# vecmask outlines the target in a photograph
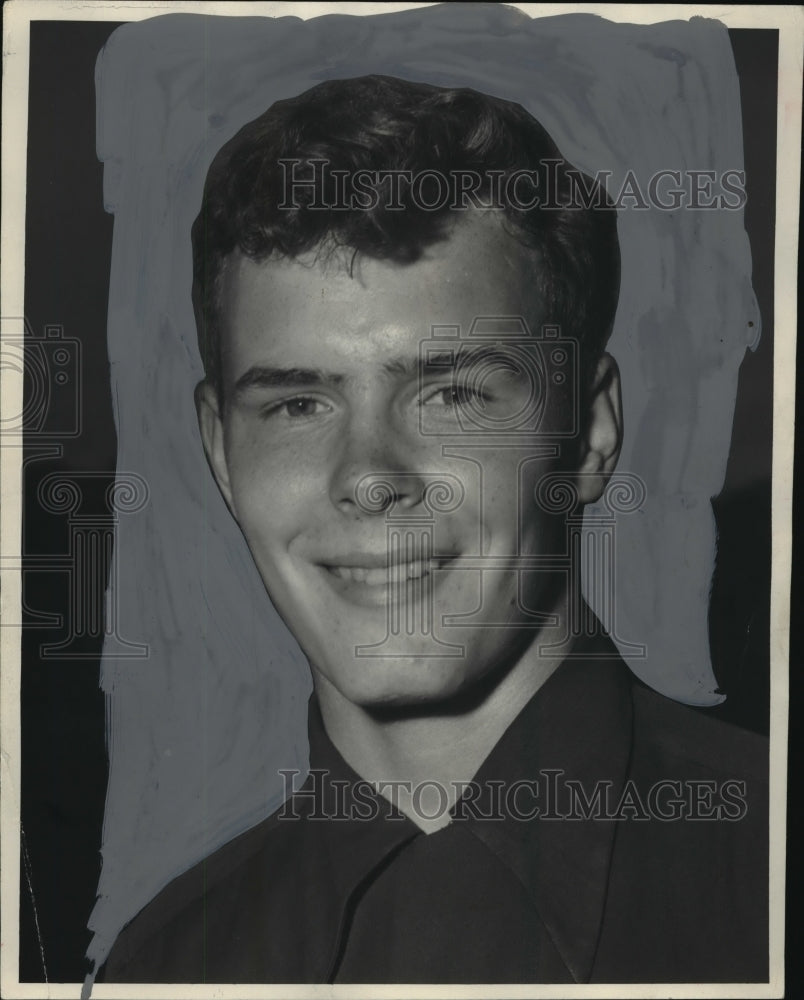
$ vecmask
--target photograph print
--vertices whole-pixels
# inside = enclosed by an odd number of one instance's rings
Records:
[[[3,955],[4,996],[36,996],[44,984],[75,997],[134,996],[283,996],[282,987],[374,985],[378,996],[487,995],[490,987],[541,997],[561,983],[586,996],[615,996],[647,984],[667,996],[783,996],[784,797],[795,317],[792,305],[797,226],[776,210],[780,191],[798,204],[802,16],[796,8],[692,9],[541,9],[538,4],[216,5],[54,7],[17,1],[6,8],[7,73],[20,121],[4,119],[3,477],[19,494],[3,515],[3,741],[15,784],[3,790],[3,918],[15,941]]]

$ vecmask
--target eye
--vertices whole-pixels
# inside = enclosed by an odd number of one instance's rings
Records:
[[[483,408],[488,399],[487,394],[478,387],[457,384],[440,387],[421,399],[421,406],[434,406],[455,407],[470,406]]]
[[[277,417],[290,420],[302,420],[317,417],[329,411],[331,407],[314,397],[299,396],[274,403],[264,409],[262,413],[264,418]]]

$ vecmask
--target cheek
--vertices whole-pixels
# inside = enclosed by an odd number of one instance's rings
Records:
[[[540,484],[551,482],[558,469],[557,458],[538,458],[489,464],[484,470],[484,477],[488,483],[483,512],[484,535],[510,546],[523,546],[532,552],[540,550],[552,552],[564,533],[564,516],[546,508],[539,499]]]
[[[234,437],[228,444],[227,453],[231,493],[235,514],[250,544],[270,536],[285,537],[292,535],[310,514],[310,504],[320,495],[326,476],[324,464],[314,456],[295,448],[277,448],[269,445],[256,433]]]
[[[535,511],[533,500],[533,482],[541,475],[540,463],[508,461],[484,462],[483,472],[484,488],[482,502],[482,518],[484,533],[498,538],[515,536],[529,526]]]

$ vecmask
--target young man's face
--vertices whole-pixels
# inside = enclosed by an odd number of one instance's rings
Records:
[[[463,345],[476,317],[526,317],[533,332],[545,321],[532,274],[539,261],[504,231],[497,217],[476,213],[461,220],[414,265],[396,265],[356,255],[350,275],[351,250],[322,262],[313,256],[257,263],[238,256],[227,270],[221,300],[225,411],[219,415],[211,386],[203,385],[198,396],[202,434],[214,473],[246,539],[273,602],[309,658],[317,685],[330,684],[352,703],[368,707],[442,702],[494,677],[535,636],[533,612],[552,612],[565,578],[545,572],[518,572],[505,557],[555,554],[565,551],[564,517],[543,511],[533,495],[541,476],[568,465],[550,432],[565,431],[573,417],[567,395],[548,392],[533,435],[490,433],[534,406],[532,374],[502,347],[472,370],[450,370],[440,340],[438,364],[420,371],[421,344],[431,340],[433,326],[459,327]],[[468,436],[461,409],[485,420],[486,434]],[[446,616],[473,616],[471,623],[445,623]],[[585,479],[582,490],[596,492],[594,477]],[[445,504],[438,482],[453,492]]]

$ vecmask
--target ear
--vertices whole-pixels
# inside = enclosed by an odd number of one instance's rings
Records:
[[[232,496],[225,453],[223,423],[216,390],[207,380],[198,383],[195,390],[195,403],[200,432],[207,460],[216,482],[230,511],[236,517],[232,503]]]
[[[608,479],[616,466],[620,452],[623,428],[620,377],[617,363],[611,355],[604,353],[599,362],[587,402],[585,433],[580,445],[578,460],[577,490],[580,504],[593,503],[603,495]]]

